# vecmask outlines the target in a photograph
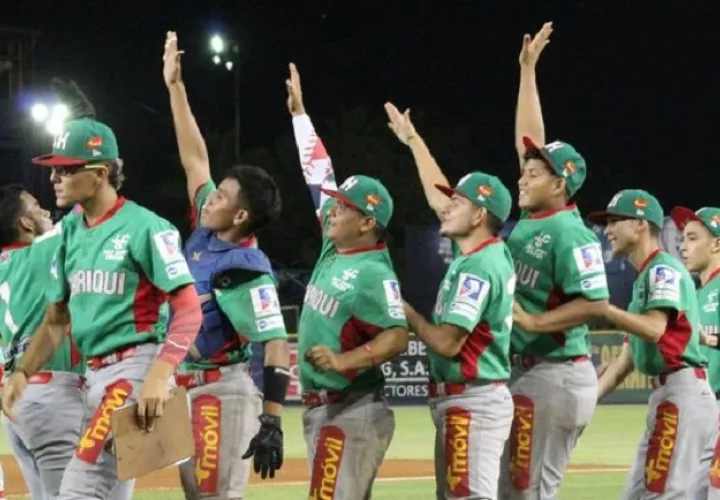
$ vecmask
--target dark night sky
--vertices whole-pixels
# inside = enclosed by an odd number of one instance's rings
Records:
[[[150,195],[141,182],[158,157],[175,151],[166,93],[161,74],[161,57],[165,30],[178,30],[181,48],[187,51],[184,70],[191,100],[201,124],[224,128],[232,126],[232,81],[229,75],[212,67],[207,50],[207,33],[226,28],[239,36],[245,56],[242,79],[243,147],[272,146],[274,139],[291,130],[285,104],[284,82],[288,60],[297,62],[303,76],[307,106],[317,124],[342,114],[348,108],[364,106],[380,120],[385,99],[426,112],[436,123],[471,122],[482,150],[468,143],[469,165],[499,174],[515,189],[516,165],[513,144],[513,125],[518,73],[517,57],[523,33],[536,31],[546,19],[554,21],[555,33],[540,62],[539,79],[548,139],[563,139],[575,145],[587,158],[590,174],[579,201],[584,211],[602,206],[621,187],[644,187],[659,196],[667,211],[673,204],[718,205],[715,158],[720,129],[717,122],[720,76],[718,59],[720,2],[706,0],[598,2],[513,1],[324,1],[282,2],[269,0],[210,2],[178,0],[162,2],[143,2],[140,9],[131,2],[56,2],[48,9],[43,2],[12,2],[3,8],[2,24],[42,30],[46,36],[33,53],[39,84],[46,75],[62,74],[76,79],[96,103],[102,119],[116,128],[131,180],[129,188],[141,201]],[[442,163],[443,150],[437,154],[451,181],[460,178],[459,165]],[[353,169],[334,157],[341,178]],[[160,116],[147,110],[144,105],[160,111]]]

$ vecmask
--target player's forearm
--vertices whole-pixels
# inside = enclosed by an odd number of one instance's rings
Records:
[[[413,155],[425,196],[431,208],[439,215],[448,203],[448,198],[435,187],[437,184],[449,186],[448,180],[443,173],[429,149],[421,136],[415,135],[408,141],[408,145]]]
[[[175,369],[184,358],[197,337],[202,321],[202,314],[200,302],[194,285],[186,285],[170,294],[168,301],[172,314],[172,319],[168,327],[168,332],[158,355],[158,361],[163,361]]]
[[[525,147],[522,140],[523,136],[529,136],[539,145],[545,144],[545,134],[543,117],[536,77],[535,68],[531,68],[521,65],[520,80],[516,113],[515,134],[516,146],[518,154],[522,158],[525,151]]]
[[[287,346],[287,342],[283,339],[278,339],[265,342],[265,352],[263,376],[264,378],[264,388],[263,413],[279,417],[282,415],[290,375],[289,368],[289,351]]]
[[[306,113],[294,115],[292,119],[294,135],[305,182],[311,194],[315,207],[316,213],[319,217],[323,205],[328,196],[321,192],[320,188],[335,190],[337,186],[331,160],[321,140],[317,134],[310,118]]]
[[[412,308],[406,305],[405,310],[408,323],[411,329],[419,339],[425,343],[428,348],[441,355],[447,357],[452,357],[457,355],[460,351],[464,343],[466,336],[459,338],[442,329],[442,327],[435,325],[426,320],[422,315]]]
[[[657,343],[664,333],[667,325],[667,320],[663,321],[661,318],[651,314],[635,314],[620,309],[615,306],[610,306],[606,313],[606,319],[614,324],[618,329],[639,337],[648,342]]]
[[[578,297],[556,308],[534,316],[531,332],[541,334],[552,334],[564,331],[604,316],[608,307],[608,300],[602,300],[591,301],[581,297]]]
[[[614,391],[634,369],[633,363],[629,347],[625,344],[620,354],[607,368],[601,377],[598,383],[598,401],[602,400],[606,396]]]
[[[209,157],[206,145],[191,109],[187,96],[186,89],[181,81],[169,87],[170,101],[179,153],[181,162],[190,183],[191,181],[198,186],[210,181],[210,174]]]
[[[26,351],[21,358],[16,369],[19,371],[23,371],[29,376],[35,373],[50,360],[63,339],[69,331],[70,325],[70,318],[65,305],[53,304],[49,308],[44,321],[32,336],[30,343]]]
[[[409,337],[407,329],[402,327],[394,327],[380,333],[372,340],[363,345],[343,354],[345,370],[353,370],[371,367],[380,365],[404,352],[407,348]]]

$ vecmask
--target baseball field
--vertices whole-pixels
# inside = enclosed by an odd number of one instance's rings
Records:
[[[560,498],[570,500],[606,500],[618,497],[644,425],[645,407],[636,405],[603,405],[598,408],[592,423],[583,435],[574,453],[572,465],[564,483]],[[433,498],[433,431],[428,411],[426,407],[400,407],[395,409],[397,423],[395,435],[373,493],[373,499],[412,500]],[[276,500],[306,497],[308,476],[305,458],[305,447],[301,431],[300,408],[290,408],[284,418],[286,446],[286,461],[278,477],[273,481],[263,481],[253,476],[246,498],[253,500]],[[169,500],[182,499],[175,467],[139,479],[134,498],[139,500],[160,499]],[[0,446],[5,477],[5,489],[11,498],[25,498],[25,485],[6,443],[2,438]]]

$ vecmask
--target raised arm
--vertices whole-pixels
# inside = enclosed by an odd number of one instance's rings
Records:
[[[552,23],[548,21],[532,39],[529,34],[524,34],[522,50],[519,57],[520,69],[520,81],[516,114],[515,141],[517,153],[522,167],[525,148],[523,141],[524,135],[532,138],[535,143],[541,145],[545,144],[545,134],[542,111],[536,79],[536,66],[541,53],[549,42],[549,38],[553,30]]]
[[[180,60],[183,52],[178,50],[176,32],[168,32],[165,44],[163,75],[168,90],[181,163],[186,175],[188,196],[191,204],[195,203],[195,197],[201,187],[211,181],[209,158],[205,142],[190,108],[185,88],[182,80]]]
[[[393,104],[388,102],[385,107],[389,120],[388,126],[403,144],[407,145],[412,152],[426,199],[431,207],[439,217],[447,205],[449,199],[434,186],[438,184],[450,187],[448,181],[422,138],[417,132],[410,118],[410,109],[401,114]]]
[[[329,197],[320,191],[321,188],[335,190],[337,186],[331,160],[321,140],[317,134],[310,119],[305,110],[302,95],[300,76],[295,65],[290,62],[289,69],[289,78],[286,82],[288,94],[287,105],[292,117],[294,135],[299,155],[300,163],[305,181],[312,197],[317,218],[322,223],[322,208]]]

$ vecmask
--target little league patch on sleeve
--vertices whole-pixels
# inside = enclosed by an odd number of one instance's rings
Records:
[[[261,333],[277,329],[285,329],[284,319],[281,314],[263,319],[259,319],[255,321],[256,328],[258,333]]]
[[[604,289],[608,286],[607,282],[607,278],[605,274],[595,276],[585,279],[581,281],[581,289],[585,291]]]
[[[164,268],[169,279],[174,279],[178,277],[185,276],[190,274],[189,268],[187,262],[183,260],[168,265]]]
[[[664,265],[657,265],[650,269],[649,276],[649,301],[668,301],[676,303],[680,301],[680,283],[681,275],[671,267]]]
[[[599,243],[591,243],[573,249],[573,254],[577,268],[581,275],[589,274],[604,271],[604,265],[602,255],[601,247]]]
[[[155,234],[153,237],[155,246],[162,260],[167,264],[174,263],[184,258],[180,246],[180,235],[178,231],[174,230],[166,230]]]
[[[398,282],[395,280],[384,280],[383,285],[388,308],[388,313],[392,319],[405,319],[404,305]]]
[[[449,309],[449,314],[456,314],[467,318],[472,321],[475,321],[483,303],[488,295],[490,288],[490,283],[476,275],[460,272],[456,292]]]
[[[278,315],[282,314],[276,289],[273,285],[263,285],[250,289],[254,313],[257,318]]]

